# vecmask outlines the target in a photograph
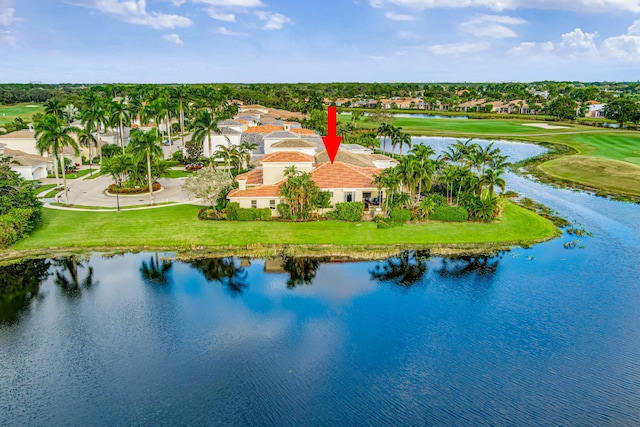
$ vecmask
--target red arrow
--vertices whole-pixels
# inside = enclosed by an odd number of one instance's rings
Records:
[[[336,107],[332,106],[328,108],[328,119],[327,136],[322,138],[328,155],[331,163],[333,164],[335,158],[340,145],[342,141],[342,137],[337,136],[337,126]]]

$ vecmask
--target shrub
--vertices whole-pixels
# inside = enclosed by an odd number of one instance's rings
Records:
[[[239,203],[235,202],[231,202],[226,205],[226,211],[227,219],[230,220],[238,220],[238,211],[240,207]]]
[[[148,193],[148,185],[144,185],[137,188],[121,187],[117,189],[118,194],[141,194]],[[107,192],[111,194],[116,194],[116,184],[112,184],[108,186]],[[162,186],[157,182],[152,183],[152,188],[154,192],[160,190]]]
[[[184,158],[182,150],[179,150],[172,153],[171,158],[172,160],[177,162],[180,164],[184,164]]]
[[[291,219],[291,215],[289,207],[289,205],[284,203],[281,203],[277,205],[277,210],[279,214],[282,219],[289,220]]]
[[[390,215],[390,219],[394,222],[398,223],[403,224],[411,220],[411,211],[407,209],[391,209]]]
[[[15,208],[10,210],[7,214],[0,215],[0,248],[7,247],[18,240],[31,229],[31,223],[36,212],[31,208]]]
[[[271,221],[271,208],[259,208],[261,209],[253,208],[238,208],[237,211],[237,221],[251,221],[260,220]]]
[[[363,216],[364,210],[364,202],[345,202],[343,203],[337,203],[335,211],[336,215],[336,219],[354,222],[361,221]]]
[[[468,213],[466,209],[462,207],[448,206],[440,206],[435,208],[433,213],[430,215],[430,219],[435,220],[445,221],[462,222],[467,221],[468,217]]]

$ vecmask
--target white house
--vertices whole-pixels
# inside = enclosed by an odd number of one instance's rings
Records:
[[[37,155],[29,154],[21,151],[9,149],[2,144],[0,144],[0,157],[11,157],[12,162],[10,165],[10,169],[14,171],[26,180],[37,180],[46,178],[48,173],[47,170],[49,165],[51,164],[50,159]]]
[[[210,133],[211,143],[211,153],[209,150],[209,137],[205,136],[203,143],[203,154],[205,157],[209,157],[222,147],[240,146],[242,133],[231,128],[222,126],[224,127],[219,127],[221,133],[220,134],[213,132]]]

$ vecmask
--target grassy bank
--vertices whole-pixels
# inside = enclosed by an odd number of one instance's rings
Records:
[[[432,222],[421,224],[408,224],[402,227],[389,229],[377,229],[375,223],[352,223],[333,221],[298,223],[276,222],[247,222],[201,221],[197,219],[198,206],[188,205],[138,211],[108,212],[77,212],[48,209],[44,210],[44,225],[25,240],[19,242],[11,248],[0,253],[0,258],[18,257],[27,254],[44,254],[62,251],[121,249],[145,249],[190,250],[224,248],[244,248],[289,245],[329,245],[344,248],[380,247],[394,245],[418,245],[422,247],[445,247],[455,245],[466,247],[480,246],[489,247],[504,247],[512,245],[527,245],[555,237],[558,232],[549,221],[525,209],[507,202],[501,221],[489,224]]]

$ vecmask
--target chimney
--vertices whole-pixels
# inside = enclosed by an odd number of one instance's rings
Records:
[[[284,123],[284,131],[290,131],[290,127],[291,127],[289,123]]]

